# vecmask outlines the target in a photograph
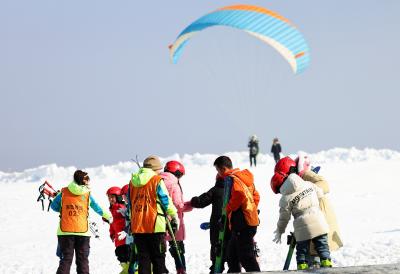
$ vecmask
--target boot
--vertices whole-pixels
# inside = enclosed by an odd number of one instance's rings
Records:
[[[186,272],[184,268],[179,268],[175,271],[178,271],[175,273],[180,274],[186,274]]]
[[[321,267],[331,267],[333,266],[331,260],[329,259],[322,259],[321,262]]]
[[[122,271],[118,274],[128,274],[129,264],[130,263],[125,262],[121,262],[120,264],[122,268]]]
[[[297,270],[305,270],[309,268],[308,264],[305,262],[301,262],[297,264]]]

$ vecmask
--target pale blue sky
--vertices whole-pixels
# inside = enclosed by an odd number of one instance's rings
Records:
[[[0,4],[0,115],[1,136],[0,147],[0,171],[18,170],[50,163],[85,167],[126,161],[138,154],[142,158],[150,154],[165,156],[175,153],[219,153],[246,149],[248,136],[255,133],[260,137],[261,150],[268,153],[273,137],[278,136],[286,153],[302,150],[314,152],[335,147],[368,147],[400,150],[399,107],[400,0],[339,1],[243,1],[242,3],[259,5],[277,12],[290,19],[304,35],[311,49],[311,67],[302,74],[294,76],[289,66],[275,50],[251,36],[236,30],[225,28],[213,28],[203,31],[191,40],[177,66],[169,63],[168,46],[185,26],[209,11],[238,2],[205,0],[159,1],[54,1],[2,0]]]

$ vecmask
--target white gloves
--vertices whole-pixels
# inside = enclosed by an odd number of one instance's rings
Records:
[[[120,241],[126,238],[127,237],[127,233],[125,231],[122,231],[117,233],[118,235],[118,240],[120,240]]]
[[[281,244],[281,237],[282,233],[281,233],[276,230],[275,232],[274,230],[275,235],[273,241],[274,242],[278,244]]]

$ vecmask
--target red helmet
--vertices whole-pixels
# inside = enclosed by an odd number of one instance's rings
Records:
[[[283,175],[289,175],[290,172],[292,168],[296,168],[296,162],[289,157],[287,156],[278,161],[276,164],[274,171],[276,173],[280,173]]]
[[[124,185],[121,189],[121,195],[127,195],[128,193],[129,188],[129,184]]]
[[[165,172],[169,172],[173,174],[178,178],[182,177],[185,173],[185,169],[183,165],[180,162],[176,161],[170,161],[166,163],[164,170]]]
[[[277,173],[277,172],[272,176],[270,184],[272,190],[275,194],[279,193],[279,190],[282,185],[287,177],[288,176],[280,173]]]
[[[120,188],[116,186],[112,187],[111,187],[107,190],[106,194],[109,195],[121,195],[121,188]]]

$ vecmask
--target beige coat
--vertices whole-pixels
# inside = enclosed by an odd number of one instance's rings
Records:
[[[327,234],[329,230],[325,217],[319,207],[319,198],[323,196],[323,191],[313,183],[305,181],[295,173],[289,175],[281,187],[280,192],[282,196],[279,203],[280,209],[280,214],[276,230],[283,234],[292,214],[295,218],[293,223],[295,236],[298,241],[303,241],[311,239],[324,234]]]
[[[328,240],[330,251],[334,251],[338,249],[343,246],[342,239],[341,241],[339,229],[335,213],[326,195],[319,199],[319,205],[321,210],[325,216],[327,222],[329,226]],[[306,171],[302,177],[305,181],[308,181],[313,183],[323,190],[324,194],[329,193],[329,186],[323,177],[317,174],[312,171]],[[313,250],[311,253],[313,255],[317,253]]]

